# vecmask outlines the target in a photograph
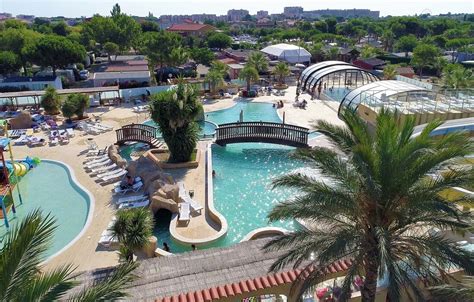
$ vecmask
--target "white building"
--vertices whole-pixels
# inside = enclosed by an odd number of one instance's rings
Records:
[[[54,77],[50,76],[36,76],[34,77],[11,77],[3,79],[0,83],[0,87],[3,88],[7,87],[18,88],[18,90],[43,90],[49,86],[58,89],[63,89],[61,80],[59,76]]]
[[[147,83],[147,86],[150,82],[150,75],[151,75],[149,71],[133,71],[129,72],[95,72],[92,78],[93,79],[94,87],[101,87],[105,85],[109,85],[113,84],[118,85],[124,85],[127,83],[134,83],[142,84]]]
[[[278,60],[287,62],[292,64],[299,63],[306,63],[310,62],[311,54],[305,49],[301,47],[294,45],[281,43],[283,44],[278,44],[269,46],[262,49],[261,51],[269,56],[272,60]]]

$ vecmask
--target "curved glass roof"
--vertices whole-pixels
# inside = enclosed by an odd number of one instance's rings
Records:
[[[388,102],[393,97],[401,94],[414,93],[422,95],[432,94],[432,92],[424,88],[405,82],[393,80],[385,80],[383,81],[377,81],[358,87],[347,94],[341,102],[339,110],[340,111],[342,107],[350,107],[354,108],[362,102],[369,102],[373,104],[376,103],[380,105]],[[411,101],[408,97],[404,101]]]
[[[341,65],[331,66],[318,71],[312,74],[308,80],[307,79],[306,89],[310,89],[315,85],[316,85],[319,80],[325,76],[330,74],[342,71],[357,71],[365,73],[372,75],[371,73],[352,65],[347,64],[349,65]],[[374,80],[376,80],[375,76],[374,75]]]
[[[302,87],[305,88],[308,78],[315,72],[330,66],[341,65],[349,65],[351,64],[341,61],[325,61],[309,66],[301,73],[301,79]]]

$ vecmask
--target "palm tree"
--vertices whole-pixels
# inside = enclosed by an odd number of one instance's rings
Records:
[[[302,292],[322,281],[325,273],[311,268],[326,266],[336,261],[350,258],[353,264],[346,272],[339,301],[345,301],[350,295],[350,285],[357,274],[366,276],[361,291],[362,301],[374,301],[378,279],[385,277],[389,280],[388,294],[390,301],[400,301],[401,288],[408,289],[416,299],[422,300],[422,294],[416,283],[418,278],[441,283],[451,265],[456,265],[468,274],[474,274],[474,254],[459,247],[453,241],[427,231],[432,227],[457,230],[469,227],[472,222],[473,214],[459,210],[456,202],[448,202],[440,197],[440,192],[453,186],[462,186],[473,182],[473,170],[453,170],[441,177],[430,178],[426,176],[456,158],[470,154],[474,151],[474,144],[463,133],[451,133],[441,138],[435,138],[428,135],[442,123],[435,121],[428,124],[418,136],[412,137],[415,122],[411,117],[398,126],[395,114],[381,109],[373,133],[356,112],[348,111],[341,113],[347,127],[336,126],[322,121],[316,123],[315,128],[326,136],[337,150],[321,147],[296,151],[296,156],[305,160],[322,174],[320,179],[298,173],[280,177],[273,182],[274,187],[291,187],[302,193],[298,197],[281,203],[274,208],[269,215],[270,222],[282,219],[301,219],[310,223],[311,227],[277,237],[265,245],[268,250],[287,248],[287,252],[273,264],[272,271],[291,263],[300,264],[304,261],[311,261],[300,276]]]
[[[268,69],[268,61],[264,54],[260,52],[252,52],[249,56],[247,65],[253,66],[258,72],[258,73],[262,73]]]
[[[152,215],[148,208],[136,208],[124,211],[118,211],[116,215],[116,220],[111,230],[113,238],[117,238],[120,244],[120,252],[121,258],[128,261],[133,261],[133,252],[141,249],[148,244],[149,240],[153,233],[153,228],[154,224]]]
[[[224,81],[224,79],[222,73],[218,70],[209,70],[209,71],[205,78],[206,80],[209,84],[211,93],[214,95],[216,92],[216,88],[220,86]]]
[[[455,89],[472,87],[474,84],[474,74],[472,70],[463,67],[457,64],[450,64],[445,67],[443,74],[443,82],[445,87]]]
[[[384,79],[387,80],[391,80],[395,79],[395,78],[397,74],[397,67],[396,65],[388,64],[383,70]]]
[[[184,48],[180,47],[173,49],[170,54],[170,64],[174,66],[179,66],[187,62],[189,58],[189,54]]]
[[[15,227],[6,235],[3,246],[0,251],[0,301],[55,301],[64,298],[68,291],[78,284],[74,279],[72,265],[61,266],[49,272],[42,272],[39,265],[44,259],[45,253],[52,239],[53,233],[56,229],[54,219],[48,215],[44,218],[40,211],[36,210],[29,214]],[[125,286],[137,278],[131,272],[138,266],[134,263],[126,263],[117,267],[111,274],[101,281],[81,290],[66,299],[70,301],[110,301],[126,297],[126,293],[122,290]]]
[[[283,62],[279,62],[275,67],[275,68],[273,72],[279,79],[279,85],[283,85],[285,77],[289,75],[290,74],[290,70],[287,64]]]
[[[252,81],[258,81],[259,79],[259,75],[257,69],[252,66],[247,64],[240,72],[239,75],[239,79],[247,82],[247,91],[250,91],[250,86]]]
[[[461,282],[451,285],[444,285],[436,286],[429,288],[432,298],[435,301],[470,302],[474,302],[474,276],[464,276]]]

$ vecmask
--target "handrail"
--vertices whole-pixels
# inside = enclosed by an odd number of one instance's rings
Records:
[[[249,142],[266,142],[301,147],[308,147],[308,141],[309,129],[295,125],[269,122],[239,122],[235,123],[220,124],[216,131],[216,143],[222,145],[230,143]]]
[[[123,126],[122,128],[116,130],[117,144],[122,144],[128,141],[137,141],[147,143],[153,146],[156,144],[157,140],[156,132],[157,130],[155,127],[147,125],[139,124],[131,124]]]

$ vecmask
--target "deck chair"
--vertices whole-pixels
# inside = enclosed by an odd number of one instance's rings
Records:
[[[68,136],[70,137],[74,137],[75,135],[74,129],[72,128],[67,128],[66,131]]]
[[[117,174],[124,170],[121,168],[117,168],[117,169],[110,171],[108,171],[98,174],[97,175],[98,178],[102,178],[110,176],[116,174]]]
[[[190,205],[187,203],[181,203],[180,206],[179,210],[179,214],[178,221],[182,221],[189,222],[190,220]]]
[[[88,163],[85,165],[85,169],[91,170],[90,169],[111,164],[113,162],[109,159],[105,159],[105,160],[99,162],[93,163]]]
[[[119,205],[118,209],[121,210],[131,209],[141,207],[145,207],[149,205],[149,200],[147,199],[137,202],[125,203],[123,203]]]
[[[120,187],[120,184],[119,186],[114,188],[114,193],[117,194],[125,195],[126,193],[133,192],[138,192],[143,186],[143,182],[141,181],[138,182],[129,187],[123,188]]]
[[[103,166],[91,169],[90,171],[92,175],[93,174],[104,173],[104,172],[112,170],[118,167],[115,163],[112,164],[107,166]]]
[[[178,183],[179,193],[179,197],[184,203],[188,203],[189,204],[192,211],[201,213],[201,211],[203,208],[201,205],[191,198],[189,194],[185,189],[183,181]]]
[[[26,135],[21,135],[19,138],[14,141],[15,145],[23,145],[27,143],[28,143],[28,136]]]
[[[138,202],[143,200],[147,198],[147,196],[145,195],[132,195],[134,196],[123,197],[119,198],[116,202],[116,204],[128,203],[133,202]]]
[[[103,182],[109,182],[121,177],[128,173],[128,171],[127,170],[123,170],[115,174],[109,175],[98,179],[101,180]]]

